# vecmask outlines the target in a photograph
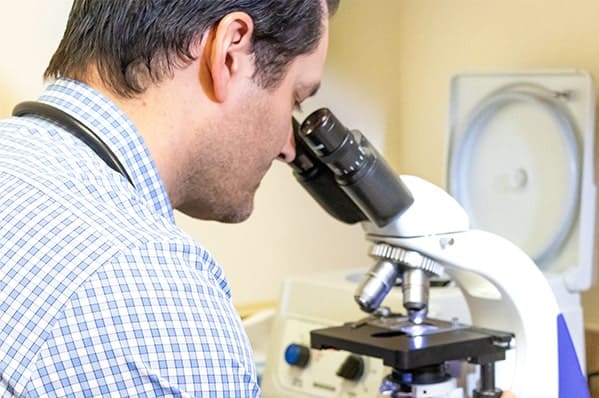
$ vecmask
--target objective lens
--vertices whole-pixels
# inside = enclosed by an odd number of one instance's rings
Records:
[[[394,263],[386,260],[381,260],[367,273],[365,279],[358,288],[354,296],[355,300],[363,311],[370,313],[374,312],[380,305],[395,283],[398,275],[398,270]]]
[[[429,285],[428,278],[424,270],[418,269],[409,269],[404,272],[402,276],[402,282],[403,304],[408,312],[408,315],[411,321],[417,324],[422,323],[426,317],[427,313],[429,290]]]

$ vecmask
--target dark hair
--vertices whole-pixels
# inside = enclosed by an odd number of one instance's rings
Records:
[[[322,34],[324,11],[321,0],[79,0],[74,0],[64,35],[44,74],[45,79],[63,77],[83,79],[91,63],[95,65],[104,84],[121,96],[132,97],[145,91],[149,82],[157,83],[172,73],[174,68],[186,65],[195,59],[190,51],[190,46],[194,40],[229,13],[236,11],[246,12],[254,20],[253,48],[256,66],[255,79],[262,88],[270,88],[280,82],[289,64],[296,56],[312,52],[317,46]],[[328,15],[334,14],[341,0],[327,0]]]

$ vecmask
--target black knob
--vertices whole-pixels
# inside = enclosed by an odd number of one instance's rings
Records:
[[[343,378],[347,380],[356,381],[360,379],[364,372],[364,361],[361,357],[354,355],[349,355],[345,360],[337,371],[336,375]]]
[[[308,364],[310,357],[310,349],[304,345],[292,343],[286,348],[285,355],[285,360],[289,365],[303,368]]]

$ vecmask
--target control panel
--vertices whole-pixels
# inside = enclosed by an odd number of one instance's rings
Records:
[[[303,393],[307,396],[320,397],[350,398],[361,397],[377,397],[381,381],[386,374],[384,370],[380,359],[364,357],[341,351],[329,350],[316,350],[310,348],[310,331],[323,327],[323,325],[300,319],[288,319],[284,326],[282,342],[288,342],[281,346],[280,357],[286,364],[277,368],[277,378],[281,388],[292,392]]]
[[[310,349],[310,334],[312,330],[335,326],[364,318],[367,314],[361,311],[353,299],[354,292],[366,269],[356,269],[321,273],[288,278],[285,282],[277,313],[273,321],[265,370],[261,385],[264,398],[377,398],[381,396],[379,390],[382,380],[390,373],[390,369],[384,366],[381,359],[357,355],[343,351]],[[447,320],[456,319],[467,324],[471,317],[459,288],[453,286],[430,288],[429,316]],[[401,289],[393,289],[382,304],[392,309],[403,309]]]

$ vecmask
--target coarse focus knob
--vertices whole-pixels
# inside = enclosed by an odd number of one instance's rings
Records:
[[[300,368],[306,367],[309,361],[310,357],[310,349],[304,345],[292,343],[293,344],[289,344],[285,351],[285,360],[289,365],[293,366],[302,367]]]
[[[345,360],[337,371],[336,375],[350,381],[355,381],[359,380],[362,376],[364,372],[364,361],[361,357],[354,355],[349,355]]]

